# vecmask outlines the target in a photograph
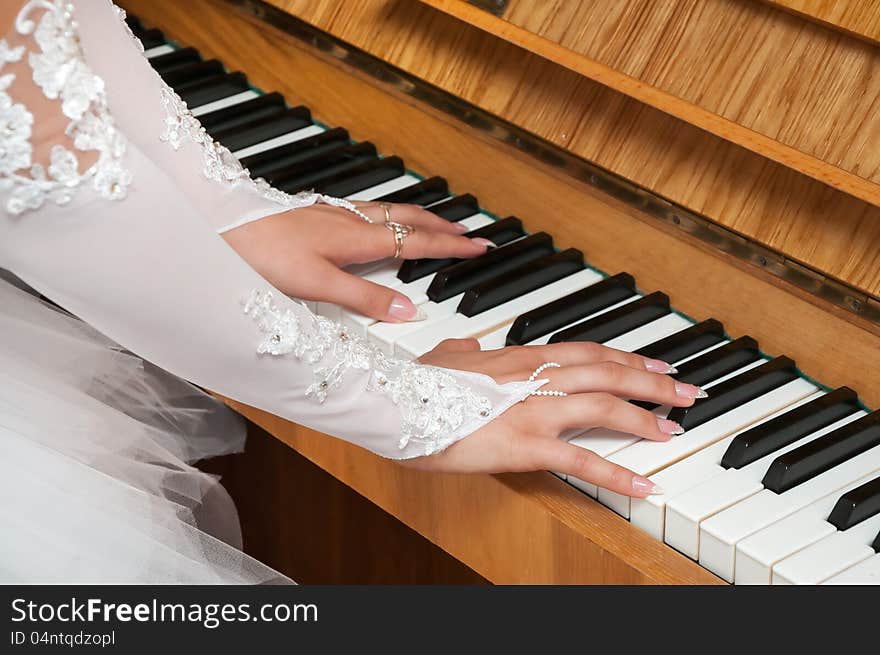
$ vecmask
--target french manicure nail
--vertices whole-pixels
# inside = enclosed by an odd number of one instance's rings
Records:
[[[464,225],[460,223],[453,223],[452,225],[456,231],[463,233],[470,231],[470,228],[466,225]]]
[[[664,374],[673,374],[679,372],[673,366],[661,360],[653,359],[647,359],[645,362],[646,371]]]
[[[657,421],[658,427],[662,433],[672,435],[679,435],[685,432],[681,425],[674,421],[666,419],[658,418]]]
[[[423,311],[418,307],[412,303],[410,299],[402,295],[395,295],[389,307],[388,313],[388,317],[397,322],[412,322],[424,320],[426,318]]]
[[[632,488],[637,494],[654,495],[659,495],[664,493],[664,490],[649,479],[641,476],[635,476],[632,481]]]
[[[691,399],[699,399],[708,397],[708,394],[704,390],[697,386],[681,382],[676,382],[675,385],[676,394],[681,397]]]
[[[488,239],[478,237],[470,240],[479,245],[492,249],[497,247],[496,244]]]

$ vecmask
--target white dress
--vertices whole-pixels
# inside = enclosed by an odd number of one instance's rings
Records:
[[[38,582],[270,582],[279,576],[236,550],[235,510],[216,480],[191,468],[189,461],[242,449],[244,432],[237,417],[183,379],[395,459],[432,454],[469,435],[544,384],[542,380],[499,385],[487,376],[394,360],[277,291],[232,250],[217,233],[266,216],[322,201],[351,208],[346,202],[309,193],[290,196],[251,179],[229,152],[213,143],[180,100],[152,70],[110,0],[24,1],[16,23],[0,42],[0,265],[79,319],[51,307],[0,280],[0,482],[4,535],[0,542],[0,580]]]

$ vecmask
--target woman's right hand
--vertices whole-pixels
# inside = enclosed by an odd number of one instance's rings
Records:
[[[591,451],[568,443],[558,437],[568,431],[603,427],[655,441],[665,441],[682,432],[681,426],[626,401],[634,399],[681,407],[692,405],[696,398],[706,396],[699,387],[677,381],[665,374],[672,370],[669,364],[592,343],[564,343],[541,346],[511,347],[481,352],[477,340],[446,340],[420,359],[421,363],[453,369],[485,373],[500,383],[525,380],[544,362],[557,362],[561,368],[548,368],[539,375],[539,379],[550,379],[543,389],[565,391],[567,396],[532,396],[512,407],[481,429],[434,455],[407,460],[401,463],[426,470],[452,472],[487,473],[547,470],[563,473],[628,496],[641,497],[663,492],[648,479],[602,458]]]

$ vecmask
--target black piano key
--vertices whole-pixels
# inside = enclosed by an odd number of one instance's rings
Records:
[[[241,125],[211,134],[214,139],[234,152],[235,151],[286,134],[299,130],[312,124],[310,111],[304,106],[286,109],[279,115],[261,117]]]
[[[837,502],[829,515],[828,522],[842,532],[869,518],[880,513],[880,476],[879,476],[845,493]]]
[[[157,72],[162,73],[183,65],[202,61],[200,53],[194,48],[188,47],[178,49],[168,53],[154,57],[148,61]]]
[[[347,172],[332,179],[316,184],[315,189],[320,192],[330,196],[343,198],[355,193],[399,177],[407,172],[403,162],[399,157],[392,156],[384,158],[375,163],[369,162]]]
[[[327,150],[308,159],[297,158],[293,163],[278,165],[278,162],[287,160],[278,158],[282,153],[271,151],[246,158],[241,162],[251,170],[252,159],[258,160],[264,156],[267,162],[265,166],[253,166],[252,175],[263,177],[277,186],[284,182],[298,180],[306,177],[319,175],[327,171],[340,170],[367,161],[378,160],[375,146],[368,141],[354,144],[338,144]],[[284,149],[284,154],[295,152],[302,154],[295,144],[290,144],[275,150]]]
[[[250,171],[252,177],[263,177],[271,171],[276,170],[312,159],[316,159],[350,145],[348,131],[342,128],[334,128],[297,141],[246,157],[241,159],[242,165]],[[375,149],[371,149],[371,154],[375,156]]]
[[[454,264],[438,272],[432,281],[427,291],[428,298],[434,302],[440,302],[464,292],[471,288],[514,270],[527,263],[554,252],[553,241],[549,234],[540,232],[514,242],[501,248],[490,250],[481,256]]]
[[[458,306],[457,311],[466,316],[471,317],[580,271],[584,268],[583,254],[574,248],[563,251],[537,259],[507,274],[493,279],[471,288],[467,291]]]
[[[515,217],[508,217],[464,234],[467,238],[487,238],[499,247],[525,235],[521,221]],[[404,283],[412,282],[464,260],[454,258],[436,259],[423,258],[421,259],[407,260],[403,262],[397,276]]]
[[[295,193],[312,189],[321,193],[336,197],[344,197],[362,189],[387,181],[403,174],[405,170],[402,160],[396,156],[362,162],[337,171],[323,171],[298,180],[281,183],[281,188],[289,193]]]
[[[733,439],[722,457],[721,466],[725,468],[741,468],[749,464],[834,423],[859,410],[857,394],[849,388],[843,387],[743,432]]]
[[[720,322],[714,319],[704,321],[640,348],[633,352],[647,358],[656,359],[672,364],[702,351],[724,341],[724,327]]]
[[[784,356],[772,360],[714,386],[708,391],[709,397],[697,400],[689,407],[674,407],[667,418],[678,423],[686,430],[696,427],[798,378],[795,362]]]
[[[249,90],[248,78],[241,72],[223,74],[204,79],[175,89],[178,94],[191,109],[229,96]]]
[[[139,18],[129,13],[126,15],[125,22],[136,36],[145,31],[146,29],[142,23]]]
[[[196,82],[225,73],[224,65],[218,60],[212,58],[211,60],[192,62],[175,67],[171,69],[159,72],[163,79],[170,87],[177,89],[181,89]]]
[[[284,97],[279,93],[275,92],[262,95],[240,103],[204,114],[198,117],[199,121],[209,134],[212,134],[244,125],[251,121],[271,116],[276,116],[284,112],[286,108]]]
[[[872,543],[871,546],[875,552],[880,553],[880,534],[879,532],[877,536],[875,539]]]
[[[669,297],[660,292],[655,292],[649,295],[591,319],[582,322],[553,334],[549,341],[551,343],[574,341],[585,341],[604,342],[640,327],[670,313]]]
[[[425,179],[413,185],[385,195],[377,199],[379,201],[393,203],[406,203],[424,206],[446,198],[449,194],[447,181],[444,178],[435,176],[431,178]]]
[[[519,316],[512,325],[506,337],[506,345],[522,345],[546,335],[557,331],[572,323],[616,304],[636,294],[634,277],[627,273],[619,273]]]
[[[678,371],[673,377],[679,381],[694,385],[701,386],[730,374],[753,362],[760,360],[761,356],[757,343],[752,337],[744,336],[714,349],[679,366]],[[652,410],[660,405],[644,401],[636,401],[635,404],[645,409]]]
[[[474,215],[479,212],[479,206],[476,197],[470,194],[463,194],[426,207],[426,210],[431,212],[451,222],[456,222]]]
[[[782,493],[826,471],[867,450],[880,444],[880,411],[875,411],[838,429],[779,456],[770,466],[762,481],[765,488],[777,493]]]
[[[138,36],[145,50],[148,50],[165,44],[166,40],[163,33],[159,29],[153,28],[142,31]]]
[[[675,379],[690,384],[701,386],[734,372],[753,362],[757,361],[762,358],[756,340],[748,336],[744,336],[710,351],[683,364],[678,367],[678,373],[674,375]]]

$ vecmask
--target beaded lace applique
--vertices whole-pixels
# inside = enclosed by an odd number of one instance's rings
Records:
[[[367,390],[387,394],[400,409],[402,418],[402,437],[399,443],[401,449],[412,443],[424,444],[427,455],[437,452],[448,445],[448,437],[468,421],[477,419],[487,421],[494,416],[491,402],[460,383],[444,369],[388,358],[379,350],[358,337],[348,333],[344,327],[324,317],[311,315],[311,321],[302,319],[290,310],[280,311],[274,303],[272,293],[253,291],[244,303],[244,313],[252,317],[265,337],[257,349],[258,353],[279,356],[290,354],[312,366],[313,380],[304,393],[322,404],[332,390],[342,384],[347,370],[352,369],[369,372]]]
[[[24,5],[16,18],[15,29],[22,35],[32,34],[39,50],[28,54],[33,79],[49,100],[61,99],[61,111],[70,121],[65,131],[78,151],[97,151],[98,159],[81,174],[77,154],[62,145],[52,146],[48,167],[32,162],[33,150],[30,142],[34,117],[22,103],[14,103],[7,91],[16,79],[14,74],[0,75],[0,190],[9,192],[5,200],[5,210],[15,215],[41,207],[46,200],[61,205],[68,203],[86,180],[91,180],[94,190],[104,198],[118,200],[125,197],[132,176],[122,165],[126,144],[109,114],[103,80],[92,72],[86,63],[78,40],[72,6],[61,0],[32,0]],[[12,49],[5,40],[0,40],[0,70],[8,63],[20,61],[25,53],[24,45]],[[45,10],[37,23],[28,18],[32,11]]]

